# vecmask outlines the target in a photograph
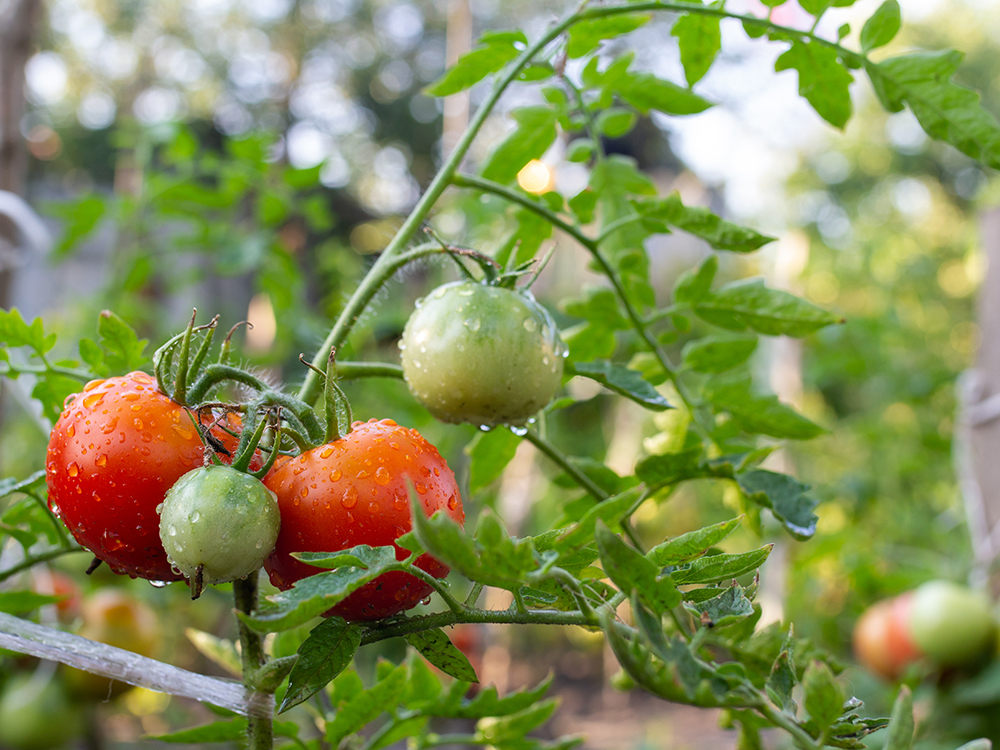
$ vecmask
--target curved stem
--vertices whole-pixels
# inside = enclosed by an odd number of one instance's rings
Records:
[[[464,604],[460,602],[453,596],[444,580],[435,577],[415,566],[408,566],[407,572],[423,581],[429,585],[438,593],[448,606],[451,611],[459,616],[463,614],[469,609]]]
[[[188,401],[195,406],[203,399],[214,386],[226,381],[236,382],[259,391],[266,391],[270,388],[258,378],[236,367],[219,364],[213,364],[206,367],[203,373],[190,387],[187,392]]]
[[[340,380],[349,380],[373,377],[382,377],[403,379],[403,371],[400,365],[390,363],[374,362],[347,362],[337,361],[337,375]]]
[[[609,495],[597,485],[583,472],[576,466],[571,463],[566,456],[547,440],[529,429],[524,437],[535,446],[561,468],[582,488],[599,502],[608,499]]]
[[[71,546],[52,549],[30,556],[21,562],[9,568],[0,571],[0,582],[1,582],[19,573],[32,567],[37,564],[50,561],[67,554],[82,552],[90,552],[84,548],[79,546]]]
[[[99,376],[86,371],[52,365],[24,365],[8,363],[0,369],[0,377],[9,377],[24,374],[42,375],[52,373],[76,380],[82,383],[87,383]]]

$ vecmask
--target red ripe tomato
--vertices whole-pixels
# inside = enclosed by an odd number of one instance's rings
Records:
[[[462,525],[464,513],[454,474],[436,449],[414,430],[403,427],[388,419],[354,424],[351,432],[340,440],[312,449],[278,467],[265,480],[265,485],[277,494],[282,524],[274,551],[264,564],[273,584],[284,591],[303,578],[323,571],[290,557],[295,552],[331,552],[363,544],[374,546],[389,545],[412,528],[407,481],[412,483],[428,516],[441,509]],[[357,590],[329,612],[349,620],[374,620],[410,609],[431,593],[431,587],[408,573],[388,572]],[[448,567],[426,554],[417,559],[417,566],[438,578],[447,575]],[[404,559],[411,553],[397,546],[396,559]]]
[[[865,611],[856,624],[853,636],[854,651],[861,664],[887,680],[897,680],[908,666],[920,660],[923,655],[909,634],[909,626],[912,592],[891,599],[878,602]]]
[[[70,397],[51,434],[46,462],[49,506],[64,522],[76,540],[117,572],[157,581],[179,580],[183,577],[173,573],[159,538],[158,506],[176,479],[204,462],[205,451],[189,411],[160,392],[154,379],[143,372],[134,372],[124,376],[92,381],[78,394]]]

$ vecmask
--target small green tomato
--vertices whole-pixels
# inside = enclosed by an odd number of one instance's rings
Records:
[[[565,346],[549,313],[527,292],[467,281],[446,284],[436,289],[420,302],[406,324],[400,344],[403,373],[412,393],[435,417],[448,422],[466,422],[486,426],[502,424],[522,425],[549,403],[561,383]]]
[[[189,472],[181,477],[167,493],[160,515],[160,537],[171,563],[194,584],[222,583],[242,578],[259,569],[274,547],[281,526],[276,496],[254,477],[223,465],[209,465]],[[198,594],[200,586],[196,585],[193,593]]]
[[[927,582],[914,590],[909,618],[910,635],[917,646],[931,661],[944,666],[957,666],[966,665],[987,657],[995,641],[997,626],[988,595],[945,580]]]

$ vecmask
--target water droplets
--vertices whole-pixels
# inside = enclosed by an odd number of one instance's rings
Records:
[[[531,317],[527,317],[523,322],[523,326],[525,330],[529,332],[533,332],[537,330],[538,324],[536,320]],[[544,332],[543,330],[543,335],[545,335]]]
[[[334,451],[333,448],[328,446],[321,452],[319,457],[322,459],[326,459],[333,455]]]
[[[458,504],[457,496],[453,493],[448,499],[447,504],[448,509],[453,511],[457,508]]]
[[[427,493],[428,489],[427,486],[421,483],[416,483],[414,486],[417,492],[422,495]]]
[[[481,321],[478,317],[464,320],[463,323],[469,330],[475,332],[480,330],[481,326]]]
[[[78,465],[74,462],[70,462],[67,467],[67,471],[70,477],[76,477],[80,474],[80,469]]]
[[[356,485],[350,485],[345,492],[341,499],[341,505],[346,509],[352,508],[358,503],[358,491]]]
[[[392,479],[392,478],[388,470],[383,466],[377,469],[374,476],[376,483],[383,486],[387,485]]]
[[[192,524],[197,523],[200,519],[201,518],[200,513],[196,510],[190,515],[190,520]]]
[[[83,398],[82,403],[85,408],[92,409],[102,401],[104,397],[104,393],[91,393]]]
[[[112,433],[117,427],[119,420],[119,416],[113,416],[111,420],[105,423],[101,428],[101,432],[106,435]]]
[[[358,479],[364,479],[368,477],[370,473],[366,470],[362,469],[363,470],[359,471],[356,477]]]
[[[67,434],[70,438],[74,437],[75,433],[75,426],[71,424],[67,427]]]
[[[149,584],[155,588],[161,589],[167,586],[169,582],[158,580],[149,580]]]
[[[102,468],[106,466],[108,461],[108,458],[106,454],[100,454],[95,461],[96,466]]]
[[[134,425],[136,429],[141,430],[144,428],[144,424],[142,420],[140,418],[136,417],[133,421],[133,425]]]
[[[338,468],[330,472],[329,477],[332,482],[338,482],[342,477],[342,471]]]
[[[194,436],[193,430],[185,425],[179,424],[173,424],[170,429],[180,437],[185,440],[191,440]]]

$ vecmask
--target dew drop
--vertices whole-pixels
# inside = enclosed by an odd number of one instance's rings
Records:
[[[100,393],[92,393],[84,397],[82,403],[85,408],[91,409],[103,400],[104,394]]]
[[[168,528],[168,535],[172,537],[176,536],[177,532],[176,526],[172,525],[171,524]]]
[[[101,454],[96,458],[95,462],[96,466],[101,467],[106,466],[108,459],[107,455]]]
[[[397,510],[405,510],[407,503],[405,497],[401,496],[396,496],[394,500],[394,505]]]
[[[457,498],[455,494],[452,494],[447,501],[447,505],[450,510],[456,510],[458,503]]]
[[[365,470],[360,470],[357,475],[357,479],[364,479],[368,477],[369,473]]]
[[[153,435],[148,432],[144,432],[141,436],[141,440],[145,443],[149,443],[153,441]]]
[[[334,469],[329,475],[331,481],[336,482],[340,480],[342,476],[342,473],[340,469]]]
[[[137,429],[142,430],[144,426],[144,424],[140,418],[136,417],[133,421],[133,423],[136,428]]]
[[[385,486],[393,479],[387,469],[384,466],[377,469],[374,476],[376,482],[380,485]]]
[[[164,505],[163,501],[156,506],[155,511],[157,514],[161,514],[163,510],[164,506]]]
[[[438,467],[434,467],[433,472],[436,477],[439,477],[440,475],[440,470]]]
[[[309,489],[307,487],[303,487],[300,491],[299,495],[303,498],[307,497],[309,493]]]
[[[190,519],[191,523],[197,523],[200,519],[200,514],[198,511],[194,511],[191,515]]]
[[[255,545],[256,549],[260,550],[263,546],[263,544],[262,540],[258,540]]]
[[[428,478],[431,474],[430,469],[423,465],[419,467],[419,472],[423,478]]]
[[[345,492],[341,499],[341,505],[347,509],[353,508],[357,504],[358,498],[358,491],[356,486],[350,485]]]
[[[479,330],[481,326],[481,322],[479,318],[466,319],[463,323],[471,331],[475,332]]]
[[[185,425],[179,424],[173,424],[170,429],[183,439],[186,440],[191,440],[194,436],[193,431]]]
[[[57,504],[50,505],[50,509],[54,515],[61,518],[61,507]]]
[[[533,332],[537,330],[538,325],[536,319],[529,317],[524,320],[523,325],[524,329],[529,332]]]
[[[119,417],[115,416],[110,421],[106,423],[101,427],[101,431],[105,434],[110,434],[117,428]]]
[[[417,492],[422,495],[427,493],[428,490],[427,486],[421,483],[417,483],[414,485]]]
[[[75,428],[72,424],[68,426],[67,431],[67,435],[72,438],[75,434]]]
[[[67,468],[68,473],[70,477],[74,477],[78,476],[79,472],[79,466],[74,462],[70,462]]]
[[[168,582],[164,581],[154,580],[149,580],[149,584],[155,588],[163,588],[167,586]]]
[[[97,380],[93,380],[89,382],[84,386],[83,391],[85,392],[89,392],[100,386],[104,381],[99,379]]]
[[[334,452],[332,447],[327,447],[321,452],[320,457],[322,459],[326,459],[330,457]]]
[[[526,435],[528,431],[526,427],[509,426],[510,431],[514,434],[518,436],[522,437]]]
[[[380,507],[379,502],[373,501],[369,503],[369,507],[368,507],[370,515],[376,516],[380,514]]]
[[[431,598],[432,597],[428,596],[420,600],[420,604],[424,606],[428,606],[431,602]]]

